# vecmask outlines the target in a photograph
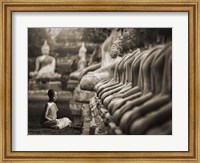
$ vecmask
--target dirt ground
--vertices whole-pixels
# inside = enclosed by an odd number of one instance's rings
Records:
[[[68,127],[61,129],[52,129],[37,127],[39,128],[29,128],[28,135],[79,135],[81,134],[81,130],[80,129],[76,129]]]
[[[28,135],[80,135],[81,133],[81,129],[76,129],[72,127],[66,127],[62,129],[54,129],[42,128],[40,124],[40,118],[37,117],[39,117],[39,113],[38,115],[34,114],[30,114],[32,115],[31,118],[29,116],[28,123]],[[73,121],[73,117],[71,120]]]

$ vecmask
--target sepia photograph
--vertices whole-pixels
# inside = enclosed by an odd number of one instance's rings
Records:
[[[2,150],[0,154],[0,161],[23,162],[89,162],[93,161],[104,162],[119,162],[130,161],[153,162],[180,161],[185,162],[198,161],[199,137],[200,133],[198,108],[199,104],[198,96],[199,92],[199,43],[200,33],[198,29],[199,1],[161,1],[148,0],[137,2],[133,0],[117,1],[112,0],[108,1],[104,0],[100,2],[64,0],[59,1],[53,0],[45,0],[45,2],[34,1],[26,2],[22,0],[0,1],[2,15],[0,24],[1,68],[1,114],[0,143]]]
[[[28,28],[28,135],[172,135],[172,28],[69,28],[50,27],[46,28]]]

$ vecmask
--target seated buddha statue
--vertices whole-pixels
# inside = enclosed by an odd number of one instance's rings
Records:
[[[108,76],[108,74],[103,72],[106,71],[110,68],[110,63],[113,62],[113,58],[110,53],[111,47],[112,46],[114,41],[121,35],[121,31],[117,29],[113,28],[115,29],[112,29],[111,33],[107,39],[102,44],[97,52],[99,54],[96,54],[101,56],[101,62],[99,63],[94,64],[86,68],[81,71],[81,76],[80,74],[79,80],[81,80],[84,75],[89,74],[89,76],[93,76],[95,78],[100,75],[101,76]],[[87,79],[91,77],[86,77],[86,78],[82,80],[82,84],[81,84],[83,89],[88,90],[93,89],[93,85],[88,84],[88,80]],[[105,79],[109,79],[107,78],[105,77]],[[94,74],[99,73],[96,75]],[[97,80],[99,80],[98,78]]]
[[[131,109],[134,106],[140,105],[148,100],[152,98],[153,94],[151,88],[151,76],[152,72],[151,65],[156,55],[161,51],[162,47],[163,46],[159,46],[157,47],[156,47],[152,50],[151,51],[145,58],[141,64],[140,69],[140,81],[139,85],[141,92],[142,93],[140,97],[134,98],[130,100],[130,99],[125,101],[127,102],[122,106],[114,110],[114,112],[113,117],[116,123],[118,124],[120,120],[124,113]]]
[[[160,85],[160,91],[158,95],[154,96],[154,98],[146,103],[143,104],[143,106],[133,109],[132,108],[131,116],[130,114],[131,119],[130,123],[128,125],[130,134],[145,134],[149,130],[154,127],[157,127],[166,133],[173,129],[170,126],[165,129],[161,126],[167,122],[172,120],[172,98],[171,100],[172,92],[172,49],[170,43],[165,50],[166,51],[163,51],[164,55],[160,57],[156,60],[155,67],[156,65],[155,78],[155,84],[159,83],[156,80],[157,80],[157,76],[160,76],[158,68],[162,66],[163,65],[160,64],[164,62],[164,66],[162,67],[163,71],[162,82]],[[133,115],[140,115],[134,118],[133,117],[132,119]],[[157,90],[155,89],[155,91],[159,91]]]
[[[44,44],[41,48],[42,56],[37,57],[36,59],[36,63],[35,70],[34,72],[30,72],[29,75],[34,79],[44,79],[49,80],[58,79],[62,76],[60,74],[56,73],[55,72],[56,62],[55,58],[49,55],[50,49],[50,48],[46,40],[45,40]]]
[[[135,49],[135,38],[136,30],[134,29],[125,29],[127,30],[123,33],[122,40],[123,38],[122,45],[122,52],[125,57],[124,56],[122,60],[119,64],[117,69],[119,78],[118,82],[121,86],[120,87],[117,83],[116,88],[106,86],[106,89],[102,84],[103,89],[101,89],[97,90],[101,93],[99,93],[101,100],[103,100],[107,97],[109,96],[108,101],[110,101],[110,97],[112,100],[113,94],[113,93],[117,94],[116,93],[122,90],[128,90],[126,89],[130,86],[128,78],[130,76],[126,73],[129,71],[125,71],[130,67],[132,59],[133,60],[140,50],[138,49],[134,51],[132,50]],[[103,102],[104,106],[107,102],[106,103],[107,99]]]
[[[139,125],[139,123],[145,119],[145,123],[148,118],[143,118],[143,116],[146,116],[150,118],[151,121],[153,116],[154,118],[158,113],[161,117],[161,114],[165,113],[166,114],[166,118],[170,117],[170,105],[168,107],[168,102],[170,103],[170,96],[167,94],[171,92],[165,89],[169,87],[167,86],[166,85],[168,80],[166,77],[169,71],[166,71],[166,63],[163,63],[165,58],[169,56],[170,52],[170,47],[166,46],[168,47],[163,49],[161,52],[154,55],[154,59],[151,66],[151,88],[153,95],[154,96],[150,99],[141,104],[134,104],[131,109],[128,109],[124,107],[121,110],[118,115],[118,119],[122,119],[120,121],[120,128],[122,129],[123,133],[138,134],[144,134],[145,131],[143,126],[143,129],[138,129],[138,127],[136,132],[136,126],[134,125]],[[150,57],[148,57],[144,65],[147,69]],[[155,123],[159,121],[158,118],[155,118]],[[160,107],[161,109],[163,105],[163,109],[159,111],[157,111]],[[141,118],[141,121],[137,122],[136,121]],[[132,124],[133,128],[129,129]],[[161,90],[162,85],[165,86]],[[169,59],[165,60],[169,62]],[[144,77],[145,75],[145,69],[144,71]],[[149,125],[146,129],[148,129]],[[169,117],[167,117],[168,114],[169,116]],[[164,120],[164,118],[161,119]],[[116,113],[115,116],[116,118]]]
[[[120,57],[112,56],[112,54],[110,54],[110,50],[112,46],[114,41],[120,36],[120,32],[115,29],[113,29],[110,35],[105,41],[102,46],[102,60],[100,68],[96,69],[95,71],[89,72],[85,72],[84,77],[82,74],[82,77],[80,81],[80,85],[81,89],[86,90],[93,91],[94,89],[94,88],[99,81],[106,79],[110,79],[111,73],[111,71],[112,67],[116,65],[116,61],[117,63],[120,59]]]
[[[70,75],[70,79],[75,80],[73,79],[78,80],[80,75],[81,75],[81,71],[86,67],[86,54],[87,50],[85,46],[85,44],[83,41],[82,44],[79,50],[78,56],[79,60],[78,63],[78,67],[77,71],[71,73]]]

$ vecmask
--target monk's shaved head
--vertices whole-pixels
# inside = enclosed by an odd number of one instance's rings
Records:
[[[48,91],[48,96],[51,97],[55,96],[57,92],[55,90],[51,89]]]

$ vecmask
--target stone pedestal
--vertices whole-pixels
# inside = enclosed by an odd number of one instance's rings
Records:
[[[34,81],[30,81],[29,84],[29,90],[36,90],[34,91],[39,90],[45,90],[54,89],[56,91],[61,91],[62,89],[62,85],[60,81],[44,81],[46,82],[40,81],[38,82]]]
[[[82,115],[82,111],[80,107],[82,106],[78,107],[77,106],[77,105],[70,104],[70,108],[73,118],[73,126],[72,124],[73,128],[82,128],[82,119],[81,121]]]

